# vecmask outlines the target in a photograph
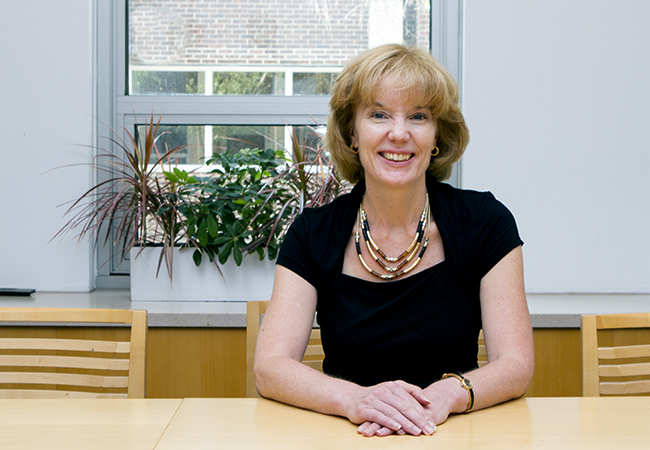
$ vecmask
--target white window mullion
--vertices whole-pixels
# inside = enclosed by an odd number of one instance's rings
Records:
[[[292,96],[293,94],[293,71],[289,70],[288,69],[285,73],[285,95],[288,96]]]

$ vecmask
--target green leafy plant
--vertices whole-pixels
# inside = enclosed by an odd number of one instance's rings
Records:
[[[261,258],[276,259],[284,234],[295,218],[306,208],[320,206],[330,201],[348,189],[336,177],[335,169],[318,144],[314,147],[306,143],[320,139],[306,139],[301,144],[295,132],[292,136],[291,159],[287,159],[285,150],[274,151],[270,149],[244,149],[234,153],[215,154],[206,164],[218,166],[205,177],[196,177],[196,182],[186,182],[175,174],[166,173],[168,180],[180,185],[178,192],[183,199],[178,208],[185,219],[185,226],[189,240],[184,245],[195,248],[193,259],[198,266],[202,261],[203,255],[207,255],[211,261],[217,260],[223,265],[231,256],[236,264],[240,265],[245,255],[255,253]]]
[[[244,255],[251,252],[251,243],[258,241],[258,231],[252,221],[263,199],[259,193],[265,180],[272,176],[279,165],[284,164],[283,153],[259,149],[245,149],[235,153],[215,154],[206,164],[219,166],[203,177],[196,176],[191,181],[182,170],[174,173],[165,172],[166,179],[178,185],[179,209],[185,220],[185,228],[188,240],[184,245],[195,248],[193,256],[195,263],[199,266],[205,253],[211,261],[217,260],[223,265],[232,254],[235,264],[240,265]],[[269,246],[269,255],[272,260],[278,251]],[[264,214],[273,214],[270,205]],[[264,258],[264,250],[260,248],[259,257]]]

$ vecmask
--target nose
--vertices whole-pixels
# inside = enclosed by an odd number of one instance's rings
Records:
[[[397,141],[401,141],[408,140],[410,136],[408,125],[406,121],[402,119],[392,119],[391,122],[391,127],[388,134],[389,139]]]

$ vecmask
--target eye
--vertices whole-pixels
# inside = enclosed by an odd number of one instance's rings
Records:
[[[378,119],[378,120],[386,118],[386,116],[384,113],[380,112],[371,112],[369,116],[370,118],[374,119]]]
[[[413,120],[418,121],[424,121],[428,120],[428,115],[424,113],[417,113],[412,116]]]

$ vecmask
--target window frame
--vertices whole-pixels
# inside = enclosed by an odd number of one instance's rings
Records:
[[[153,114],[156,118],[162,115],[162,125],[271,125],[276,126],[325,124],[327,119],[329,96],[287,95],[127,95],[128,48],[127,35],[128,29],[127,0],[94,0],[95,54],[96,125],[95,130],[97,148],[114,152],[108,139],[111,135],[126,140],[126,129],[132,130]],[[445,65],[458,82],[462,84],[462,45],[464,0],[431,0],[431,33],[430,40],[433,54]],[[96,288],[128,288],[130,283],[128,275],[128,260],[119,267],[116,253],[111,242],[105,246],[98,246],[96,253]],[[460,172],[456,166],[449,182],[457,187],[460,183]],[[95,180],[100,181],[107,176],[98,170]]]

